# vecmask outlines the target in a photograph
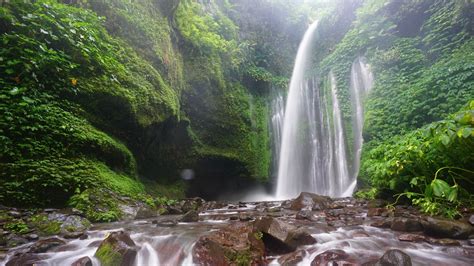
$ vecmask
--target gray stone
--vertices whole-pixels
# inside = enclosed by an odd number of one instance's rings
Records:
[[[423,224],[424,230],[425,233],[431,236],[443,238],[466,239],[473,233],[473,226],[468,223],[459,221],[447,220],[428,217]]]
[[[180,219],[181,222],[198,222],[199,220],[199,213],[197,211],[193,210],[191,210],[184,214]],[[238,217],[237,218],[238,220]]]
[[[72,266],[91,266],[93,265],[92,261],[89,257],[85,256],[86,257],[83,257],[77,260],[70,265]]]
[[[385,252],[383,256],[375,263],[375,266],[411,266],[412,262],[410,256],[405,253],[401,251],[396,249],[392,249]]]

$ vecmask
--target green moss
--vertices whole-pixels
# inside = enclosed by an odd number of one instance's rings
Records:
[[[29,232],[30,230],[27,224],[22,220],[13,220],[15,221],[7,222],[7,223],[3,225],[3,229],[11,232],[21,234],[25,234]]]
[[[111,244],[105,243],[100,246],[100,247],[96,252],[94,256],[100,261],[101,265],[106,266],[110,266],[121,265],[123,259],[121,254],[114,250]]]

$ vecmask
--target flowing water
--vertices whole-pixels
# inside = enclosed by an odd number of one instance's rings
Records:
[[[138,252],[133,266],[179,265],[196,265],[193,261],[193,249],[196,242],[200,237],[225,227],[233,223],[241,223],[234,217],[243,217],[278,216],[282,221],[300,226],[309,232],[317,240],[317,244],[302,246],[298,248],[304,255],[299,265],[310,265],[317,255],[327,251],[336,249],[343,250],[348,254],[355,265],[360,265],[366,262],[376,260],[382,256],[387,250],[396,248],[410,255],[413,265],[473,265],[474,259],[474,249],[470,248],[465,241],[460,241],[460,246],[437,246],[425,242],[415,243],[398,241],[399,232],[377,228],[366,225],[371,223],[370,218],[366,217],[366,209],[355,207],[350,211],[342,212],[351,218],[366,220],[360,225],[345,226],[336,229],[328,227],[324,221],[329,213],[335,210],[328,210],[325,214],[316,212],[314,217],[320,222],[309,222],[295,219],[294,212],[288,212],[283,207],[284,202],[248,203],[230,204],[220,209],[208,210],[199,214],[201,221],[192,223],[179,223],[173,227],[158,226],[149,219],[96,225],[93,229],[87,232],[88,239],[66,240],[67,244],[56,248],[47,253],[41,253],[43,260],[34,265],[70,265],[77,260],[86,256],[90,258],[94,266],[100,266],[99,262],[94,255],[100,243],[112,231],[124,231],[129,232],[131,237],[136,244]],[[4,265],[15,252],[26,251],[31,243],[9,251],[9,255],[0,265]],[[346,198],[336,201],[350,209],[354,201]],[[278,265],[281,256],[268,257],[268,264],[273,265]],[[159,222],[180,217],[173,215],[154,217]]]
[[[307,30],[299,47],[290,84],[284,117],[283,130],[279,155],[279,163],[276,195],[276,199],[286,199],[295,197],[301,192],[305,191],[335,197],[342,197],[351,196],[356,185],[357,176],[359,169],[362,143],[363,111],[363,102],[373,83],[373,76],[368,65],[363,58],[359,58],[352,64],[350,88],[353,116],[352,131],[354,135],[353,154],[349,153],[344,121],[338,96],[338,89],[334,75],[331,71],[328,76],[326,90],[319,88],[319,79],[309,78],[307,73],[311,67],[310,62],[312,50],[311,44],[317,31],[317,21]],[[273,110],[274,114],[279,113]]]
[[[270,124],[271,128],[272,150],[273,165],[272,166],[272,176],[276,176],[278,171],[278,162],[279,154],[281,147],[281,143],[283,127],[285,100],[282,92],[276,88],[272,88],[271,115],[271,119]]]
[[[365,62],[365,58],[359,57],[353,62],[351,69],[351,79],[350,88],[353,113],[354,150],[352,175],[352,179],[356,180],[360,165],[360,160],[363,141],[362,131],[364,120],[364,112],[363,105],[364,99],[372,88],[373,86],[373,75],[370,70],[370,66]]]

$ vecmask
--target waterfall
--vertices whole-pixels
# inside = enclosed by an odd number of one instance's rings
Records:
[[[355,182],[359,171],[361,154],[363,141],[362,132],[364,120],[363,100],[367,94],[371,89],[373,85],[373,75],[370,70],[370,66],[366,63],[364,58],[360,57],[353,62],[351,69],[351,78],[350,89],[353,114],[352,119],[354,136],[354,140],[353,151],[354,151],[353,162],[352,177]]]
[[[307,180],[303,175],[307,173],[306,168],[307,166],[304,160],[308,158],[304,152],[306,144],[303,139],[308,131],[304,129],[305,124],[301,117],[306,114],[305,100],[302,96],[307,89],[307,83],[305,80],[305,73],[310,62],[310,55],[313,38],[317,28],[318,23],[316,20],[309,28],[306,32],[299,46],[288,93],[283,126],[282,142],[281,146],[278,173],[277,188],[276,196],[279,198],[286,198],[294,196],[306,185],[303,181]]]
[[[157,253],[149,243],[144,243],[137,255],[135,264],[136,266],[147,265],[160,265],[158,255]]]
[[[272,175],[275,175],[278,171],[278,164],[279,154],[281,147],[281,141],[282,137],[285,102],[282,91],[272,87],[271,93],[272,97],[271,106],[271,113],[270,118],[271,116],[270,124],[271,130],[272,148],[273,160],[272,171]]]
[[[328,80],[329,85],[326,90],[320,90],[318,80],[306,77],[306,72],[310,69],[311,47],[317,27],[316,21],[307,30],[299,47],[290,84],[284,115],[283,131],[279,156],[278,175],[276,193],[276,198],[285,199],[297,196],[301,192],[305,191],[335,197],[350,196],[355,188],[359,165],[362,142],[363,110],[362,105],[363,99],[372,86],[373,78],[368,66],[363,59],[358,59],[354,62],[351,74],[351,93],[353,108],[354,156],[350,158],[347,150],[346,135],[344,131],[344,123],[338,95],[336,80],[332,72],[329,73]]]

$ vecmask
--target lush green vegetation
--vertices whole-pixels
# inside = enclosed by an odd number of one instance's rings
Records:
[[[409,197],[414,204],[431,214],[442,214],[452,217],[457,213],[457,206],[471,206],[473,157],[472,128],[472,111],[468,108],[458,112],[469,100],[474,98],[472,19],[469,13],[474,7],[469,1],[364,1],[357,12],[352,26],[334,16],[321,21],[323,29],[339,27],[341,31],[328,35],[333,37],[317,44],[321,49],[315,55],[316,59],[323,59],[315,71],[324,76],[331,70],[335,73],[338,87],[338,96],[342,105],[348,149],[352,154],[352,113],[349,89],[351,64],[359,56],[364,55],[371,64],[375,77],[375,86],[365,102],[364,148],[361,169],[359,175],[362,185],[368,188],[358,194],[365,197],[400,195]],[[340,41],[334,41],[343,31]],[[356,5],[362,2],[352,1]]]

